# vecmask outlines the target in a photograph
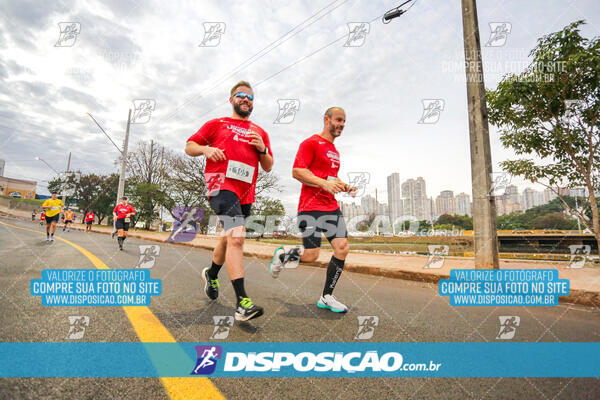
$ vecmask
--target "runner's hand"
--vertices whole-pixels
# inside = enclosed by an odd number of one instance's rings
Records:
[[[347,185],[346,192],[348,192],[352,197],[356,197],[356,196],[358,192],[358,188],[353,186]]]
[[[261,136],[257,133],[253,131],[250,135],[251,139],[250,144],[255,146],[256,148],[259,152],[264,152],[266,148],[266,147]]]
[[[338,180],[339,181],[331,181],[323,180],[325,181],[321,184],[321,188],[329,193],[334,194],[345,191],[345,184],[342,182]]]
[[[212,161],[217,162],[226,160],[226,157],[224,153],[221,149],[213,147],[209,147],[206,151],[206,158]]]

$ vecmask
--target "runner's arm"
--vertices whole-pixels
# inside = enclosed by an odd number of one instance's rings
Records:
[[[317,187],[322,189],[328,192],[333,194],[345,191],[345,184],[340,181],[329,181],[325,179],[320,178],[314,175],[309,169],[305,168],[293,168],[293,177],[302,183],[308,186]]]
[[[267,153],[268,154],[260,154],[259,157],[259,161],[262,168],[265,172],[269,172],[272,170],[273,162],[273,158],[271,155]]]
[[[223,161],[227,159],[224,153],[221,149],[213,147],[201,145],[193,141],[187,141],[185,149],[185,153],[190,156],[195,157],[203,155],[212,161]]]
[[[265,132],[265,140],[258,132],[253,132],[249,135],[251,139],[250,144],[254,146],[259,153],[259,161],[262,168],[265,172],[270,172],[272,168],[273,164],[273,157],[269,153],[269,142],[268,137]],[[266,154],[262,153],[266,151]]]

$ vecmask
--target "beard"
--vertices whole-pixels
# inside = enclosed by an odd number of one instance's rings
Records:
[[[341,130],[339,133],[336,129],[336,126],[332,124],[330,124],[329,127],[329,132],[333,137],[337,137],[341,135]]]
[[[242,109],[240,104],[234,102],[233,107],[234,107],[234,111],[239,115],[243,117],[247,117],[252,113],[253,107],[252,105],[248,104],[248,110],[246,111]]]

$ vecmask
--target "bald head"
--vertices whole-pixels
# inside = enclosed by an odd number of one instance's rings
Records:
[[[331,107],[326,110],[324,115],[330,118],[331,118],[334,111],[338,111],[344,114],[345,116],[345,114],[344,110],[340,107]]]

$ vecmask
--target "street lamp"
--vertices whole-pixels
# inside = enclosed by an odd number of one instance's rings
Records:
[[[59,172],[54,169],[51,165],[41,158],[39,157],[35,157],[35,160],[38,160],[44,163],[45,164],[51,169],[58,175],[59,175]]]

